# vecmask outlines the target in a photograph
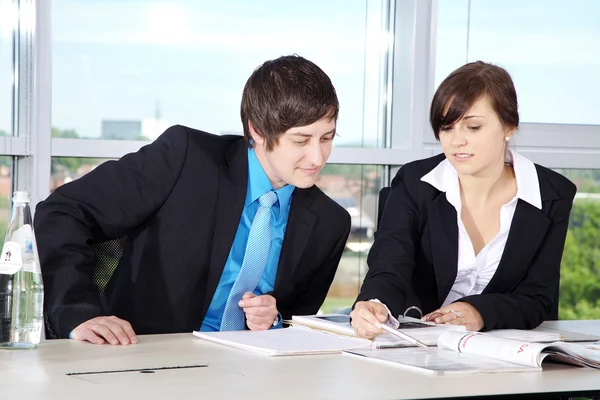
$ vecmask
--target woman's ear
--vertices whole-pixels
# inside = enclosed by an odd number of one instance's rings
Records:
[[[512,127],[514,128],[509,128],[505,130],[505,135],[504,140],[507,142],[509,142],[512,138],[516,132],[517,128]]]

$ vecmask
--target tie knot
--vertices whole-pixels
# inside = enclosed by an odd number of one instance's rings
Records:
[[[264,207],[271,208],[273,205],[277,200],[277,195],[274,191],[269,191],[259,197],[259,202],[260,206]]]

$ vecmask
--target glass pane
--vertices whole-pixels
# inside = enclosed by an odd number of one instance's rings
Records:
[[[559,170],[577,184],[578,190],[571,214],[568,233],[561,268],[561,280],[559,310],[559,319],[600,319],[600,170]]]
[[[239,108],[243,86],[254,69],[263,62],[287,54],[296,53],[314,61],[331,77],[341,101],[341,109],[336,146],[380,146],[383,136],[378,132],[379,104],[380,57],[383,2],[363,0],[310,0],[299,2],[260,1],[230,0],[215,1],[205,0],[153,1],[125,0],[121,2],[65,0],[53,0],[52,5],[53,52],[53,127],[74,130],[81,138],[126,139],[153,139],[171,124],[182,124],[213,133],[242,133]]]
[[[99,165],[108,159],[85,158],[69,157],[53,157],[51,163],[51,175],[52,173],[50,192],[62,185],[72,181],[82,176],[91,171]]]
[[[8,225],[10,211],[12,199],[12,181],[11,174],[13,158],[9,156],[0,156],[0,241],[3,243]]]
[[[335,312],[352,306],[357,296],[367,270],[367,256],[374,239],[373,235],[376,228],[378,204],[378,194],[383,182],[383,167],[370,165],[338,165],[328,164],[324,169],[316,185],[350,213],[352,221],[351,231],[335,277],[321,310],[325,313]]]
[[[500,2],[493,0],[440,0],[438,14],[436,73],[436,86],[453,70],[468,61],[480,60],[494,63],[506,68],[512,75],[517,89],[522,122],[585,124],[600,124],[600,115],[597,111],[600,107],[598,71],[600,67],[600,2],[593,0],[528,0],[508,0]]]
[[[15,10],[12,0],[0,0],[0,136],[6,136],[10,134],[12,121],[13,68],[13,45],[12,47],[14,19],[16,15]]]

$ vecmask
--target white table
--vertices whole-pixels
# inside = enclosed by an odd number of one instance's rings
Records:
[[[426,398],[544,393],[600,392],[600,372],[559,365],[545,366],[544,371],[506,374],[486,374],[436,377],[340,355],[303,356],[272,358],[203,341],[188,334],[140,336],[138,345],[123,346],[95,345],[67,340],[44,341],[37,350],[0,350],[0,399],[125,399],[162,400],[206,398],[314,399],[323,398],[357,399]],[[545,326],[567,330],[576,328],[588,333],[600,333],[600,321],[547,322]],[[67,375],[73,373],[199,365],[208,367],[162,370],[151,373],[132,372]]]

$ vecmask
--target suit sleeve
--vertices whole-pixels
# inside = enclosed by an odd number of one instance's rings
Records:
[[[551,222],[542,243],[522,281],[510,293],[498,294],[484,294],[468,296],[458,300],[472,305],[481,315],[485,325],[483,330],[502,329],[506,328],[517,329],[531,329],[536,327],[549,317],[554,306],[556,291],[559,285],[560,275],[560,267],[568,226],[570,211],[572,207],[575,190],[574,185],[569,200],[557,200],[554,212],[551,216]]]
[[[310,289],[301,293],[294,299],[292,307],[280,310],[283,319],[289,319],[294,315],[315,315],[323,303],[336,273],[339,263],[344,251],[351,227],[350,215],[345,211],[343,213],[344,222],[340,231],[341,233],[335,245],[331,250],[330,254],[320,266],[316,269],[316,273],[312,278],[308,286]]]
[[[415,297],[410,284],[415,265],[416,249],[419,241],[418,230],[419,212],[413,196],[416,190],[412,187],[417,180],[410,165],[402,167],[392,182],[391,188],[374,242],[367,259],[369,269],[363,283],[357,301],[364,301],[377,298],[389,308],[392,314],[396,316],[403,313],[407,305],[408,299]]]
[[[170,128],[151,144],[144,147],[137,152],[126,155],[118,161],[108,161],[81,178],[58,188],[44,201],[37,206],[34,223],[45,290],[44,309],[49,327],[60,338],[66,338],[70,331],[81,323],[97,316],[105,315],[97,289],[91,281],[94,264],[93,243],[101,241],[121,237],[142,224],[158,211],[170,193],[180,173],[187,152],[187,132],[184,127],[176,126]]]

